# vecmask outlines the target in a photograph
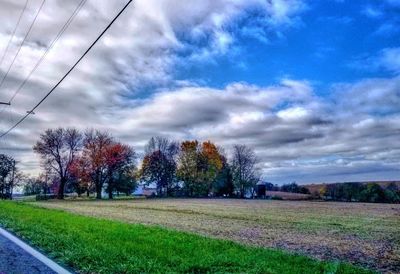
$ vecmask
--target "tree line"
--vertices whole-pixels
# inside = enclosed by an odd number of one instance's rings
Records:
[[[13,157],[4,154],[0,154],[0,199],[11,199],[12,197],[14,188],[19,185],[22,179],[22,175],[17,168],[17,163]]]
[[[357,202],[382,203],[400,203],[400,186],[394,182],[391,182],[385,186],[372,182],[367,183],[357,182],[333,183],[324,185],[317,191],[312,192],[305,186],[298,185],[294,182],[289,184],[285,184],[281,186],[275,185],[271,183],[265,183],[265,189],[268,191],[276,191],[305,194],[309,194],[309,199],[320,199],[328,201]]]
[[[196,140],[188,140],[179,142],[163,137],[152,137],[145,146],[143,157],[138,165],[139,156],[131,146],[118,141],[107,132],[91,129],[81,132],[74,128],[58,128],[45,130],[32,149],[40,156],[42,166],[44,171],[39,180],[33,180],[25,192],[41,189],[42,194],[51,188],[56,192],[57,198],[62,199],[66,191],[89,195],[94,192],[97,199],[101,199],[103,190],[107,192],[109,199],[113,198],[114,193],[132,193],[140,182],[147,186],[155,185],[157,196],[165,197],[169,196],[204,197],[214,196],[241,197],[255,194],[255,187],[260,178],[257,166],[257,158],[253,150],[244,145],[234,145],[229,160],[223,149],[210,141],[200,142]]]
[[[366,183],[350,182],[348,183],[344,183],[328,184],[323,187],[317,195],[326,200],[340,201],[353,202],[364,202],[387,203],[400,203],[400,189],[398,185],[393,182],[389,183],[386,187],[382,187],[382,186],[376,183]]]
[[[310,194],[310,192],[308,188],[304,186],[299,185],[295,182],[290,183],[288,184],[284,184],[281,186],[267,182],[265,183],[264,183],[266,191],[277,191],[293,193],[308,194]]]
[[[16,161],[9,156],[0,153],[0,199],[12,198],[14,188],[24,182],[23,190],[26,195],[38,194],[53,195],[62,200],[66,192],[89,196],[93,193],[97,199],[101,199],[105,191],[111,200],[116,193],[132,194],[139,184],[146,186],[155,186],[156,195],[160,197],[243,197],[265,196],[260,191],[277,191],[310,194],[309,198],[340,201],[373,202],[387,202],[396,203],[400,202],[400,189],[394,182],[385,188],[375,183],[347,183],[327,184],[316,193],[311,193],[307,187],[292,183],[280,186],[265,182],[260,189],[260,176],[257,157],[252,149],[244,145],[233,145],[229,158],[224,149],[209,141],[188,140],[180,142],[163,137],[151,137],[144,148],[144,153],[141,157],[131,146],[118,141],[107,132],[91,129],[82,132],[74,128],[59,128],[45,130],[33,147],[34,152],[40,156],[42,172],[39,176],[28,178],[18,170]]]

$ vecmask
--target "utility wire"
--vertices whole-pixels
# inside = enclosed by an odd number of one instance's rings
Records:
[[[16,25],[13,30],[10,38],[4,51],[0,61],[0,67],[2,66],[4,59],[8,51],[10,45],[15,35],[16,31],[17,30],[24,13],[25,13],[26,8],[28,4],[29,0],[26,0],[25,4],[22,11],[21,12],[17,21]],[[6,107],[6,105],[2,105],[2,110],[1,108],[0,113],[2,113]]]
[[[16,123],[5,132],[0,135],[0,139],[6,135],[20,124],[38,107],[48,98],[51,94],[61,83],[74,69],[87,54],[94,46],[100,39],[105,33],[113,24],[124,11],[133,1],[134,0],[129,0],[125,5],[113,19],[101,33],[83,54],[67,72],[40,101],[33,107],[31,111],[29,111]]]
[[[1,88],[11,69],[15,61],[18,56],[20,51],[32,29],[33,25],[34,25],[39,14],[46,0],[43,0],[32,22],[28,30],[28,31],[24,37],[24,38],[18,49],[18,50],[11,63],[6,73],[3,77],[0,83],[0,88]]]
[[[11,36],[8,42],[5,50],[1,58],[0,63],[0,67],[1,67],[5,57],[7,53],[12,40],[13,40],[14,36],[22,18],[28,4],[29,0],[26,0],[25,4],[23,8],[23,9],[20,14],[17,22],[14,28]]]
[[[24,80],[15,91],[11,97],[8,103],[12,104],[11,103],[20,91],[25,85],[30,78],[31,76],[38,67],[46,57],[48,53],[53,47],[55,44],[60,38],[69,26],[79,12],[80,10],[85,4],[87,0],[81,0],[77,7],[75,9],[72,14],[67,21],[60,30],[57,35],[49,45],[44,52],[41,57],[33,68]]]

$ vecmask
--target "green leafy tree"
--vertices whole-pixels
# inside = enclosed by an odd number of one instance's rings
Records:
[[[365,188],[365,189],[361,191],[360,196],[360,201],[365,202],[385,202],[385,194],[383,188],[379,185],[375,183],[368,183]]]
[[[231,168],[229,164],[225,159],[224,159],[222,168],[219,173],[215,181],[213,188],[213,190],[216,196],[223,196],[232,197],[234,194],[234,190],[235,188],[233,182],[233,177]]]
[[[125,166],[122,170],[119,170],[116,180],[119,182],[116,185],[116,189],[117,193],[123,193],[127,195],[125,196],[129,196],[136,189],[138,185],[137,178],[137,170],[136,165],[132,164],[132,165]]]

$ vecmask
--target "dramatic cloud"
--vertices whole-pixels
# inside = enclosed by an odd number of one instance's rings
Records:
[[[241,143],[254,147],[261,161],[263,173],[266,179],[281,182],[296,180],[300,182],[357,179],[379,179],[392,178],[399,173],[400,147],[398,135],[400,128],[399,98],[400,82],[399,77],[369,79],[334,85],[328,97],[317,96],[318,90],[308,81],[284,79],[275,85],[258,86],[243,82],[232,83],[222,88],[212,87],[197,79],[196,83],[184,79],[176,80],[175,72],[191,64],[215,63],[220,56],[231,57],[241,52],[238,37],[251,37],[267,43],[271,36],[281,35],[299,21],[299,13],[307,8],[301,1],[256,1],[155,1],[149,1],[136,1],[110,30],[102,40],[66,80],[31,117],[0,141],[0,149],[15,156],[26,171],[37,173],[39,166],[38,158],[32,153],[32,146],[44,129],[58,126],[93,127],[109,131],[118,138],[133,145],[140,152],[150,136],[163,135],[180,140],[191,138],[214,141],[229,150],[232,144]],[[31,108],[56,83],[123,5],[123,1],[88,1],[70,27],[15,99],[10,107],[0,107],[0,133],[8,128]],[[0,93],[0,100],[8,100],[52,40],[77,5],[77,1],[48,1]],[[5,47],[24,2],[2,1],[0,12],[1,18],[11,18],[0,26],[0,42]],[[3,75],[25,33],[35,11],[40,1],[30,1],[27,12],[0,71]],[[398,73],[397,65],[386,63],[385,69]],[[256,21],[248,17],[255,14]]]
[[[265,177],[280,181],[296,178],[299,182],[345,178],[352,179],[359,178],[368,179],[372,172],[380,176],[379,172],[384,172],[382,179],[389,178],[399,171],[398,162],[400,158],[400,112],[398,108],[400,104],[400,78],[391,79],[371,79],[352,84],[343,84],[333,87],[334,99],[325,99],[315,96],[312,86],[306,82],[285,80],[277,86],[257,87],[242,83],[232,84],[223,89],[194,86],[159,92],[148,98],[135,100],[129,105],[113,109],[99,117],[85,112],[85,108],[79,108],[74,111],[72,106],[64,105],[63,109],[70,108],[71,115],[59,114],[38,115],[23,127],[25,132],[15,132],[9,142],[15,144],[15,153],[31,156],[30,146],[18,150],[23,143],[31,144],[37,137],[44,124],[51,126],[61,125],[55,118],[69,117],[64,121],[65,125],[82,127],[95,126],[112,131],[118,138],[135,146],[140,150],[146,141],[153,135],[162,135],[181,140],[192,138],[215,141],[226,148],[228,152],[233,143],[243,143],[255,148],[262,162],[263,173]],[[84,122],[79,118],[85,116]]]

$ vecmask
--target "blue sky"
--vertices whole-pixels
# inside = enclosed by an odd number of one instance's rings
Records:
[[[268,30],[268,26],[257,24],[261,31],[253,35],[243,33],[243,29],[255,28],[253,22],[258,20],[257,11],[251,11],[241,20],[225,28],[236,37],[235,43],[236,47],[231,54],[224,55],[212,62],[188,65],[189,69],[185,68],[177,72],[177,77],[184,79],[200,79],[215,87],[222,87],[234,81],[243,81],[262,86],[277,83],[282,78],[306,79],[320,86],[323,91],[331,84],[338,82],[352,82],[361,78],[372,77],[386,77],[394,75],[392,71],[374,68],[365,59],[371,56],[378,55],[381,50],[387,48],[398,47],[400,43],[400,31],[398,27],[400,19],[400,4],[381,1],[313,1],[307,4],[294,21],[282,29]]]
[[[304,0],[138,0],[131,6],[55,92],[21,125],[0,141],[0,148],[16,158],[25,172],[37,174],[41,171],[39,159],[31,149],[41,132],[48,128],[73,126],[83,130],[92,127],[111,132],[116,138],[133,146],[139,154],[150,137],[159,135],[180,141],[190,139],[209,140],[223,147],[228,155],[233,144],[244,144],[254,149],[259,159],[260,174],[264,179],[277,183],[296,181],[300,183],[373,180],[400,180],[400,0],[363,1],[351,0],[308,1]],[[31,108],[54,85],[85,50],[126,1],[88,0],[85,5],[9,107],[0,111],[0,131],[6,130]],[[58,0],[46,2],[0,92],[0,100],[7,100],[37,62],[79,2]],[[0,54],[4,51],[25,1],[3,0],[0,4],[0,16],[4,19],[0,27]],[[0,69],[1,74],[5,73],[14,56],[41,1],[31,0]]]

